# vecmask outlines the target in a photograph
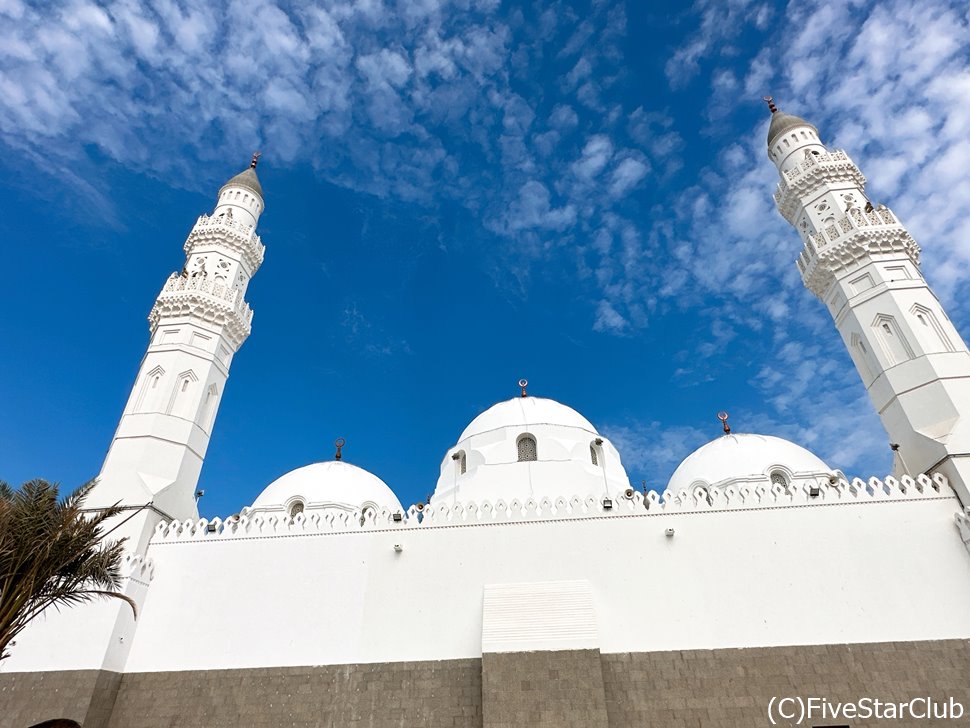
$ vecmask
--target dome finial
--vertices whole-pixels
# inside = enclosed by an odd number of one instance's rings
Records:
[[[339,461],[342,460],[342,449],[346,443],[346,440],[342,437],[335,439],[334,445],[336,446],[335,460]]]
[[[769,109],[772,114],[775,114],[778,110],[774,102],[773,96],[764,96],[763,99],[767,104]]]
[[[730,415],[725,411],[717,412],[717,419],[721,421],[724,433],[730,435],[731,429],[727,421]]]
[[[521,389],[521,397],[527,397],[527,393],[526,388],[528,384],[528,380],[523,378],[518,381],[518,385]]]
[[[259,150],[253,153],[250,165],[250,169],[256,169],[257,165],[262,154]]]

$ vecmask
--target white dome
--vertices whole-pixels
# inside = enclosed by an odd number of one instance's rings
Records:
[[[252,510],[288,510],[291,505],[298,500],[303,502],[306,510],[317,508],[338,508],[344,510],[355,510],[367,506],[400,510],[400,502],[384,481],[367,471],[343,461],[328,461],[308,465],[286,473],[266,487],[253,503]]]
[[[556,425],[582,429],[594,434],[598,434],[593,425],[584,417],[573,409],[554,400],[529,396],[516,398],[496,404],[480,414],[468,425],[459,437],[459,442],[471,437],[504,427],[528,428],[534,425]]]
[[[433,498],[433,502],[505,501],[579,496],[583,497],[613,495],[629,487],[629,480],[616,450],[606,438],[602,437],[587,419],[571,408],[550,399],[531,397],[518,397],[493,406],[475,418],[462,433],[457,444],[445,454]]]
[[[698,448],[681,463],[670,478],[667,489],[676,492],[701,484],[705,485],[724,486],[734,483],[769,483],[772,473],[779,472],[787,481],[818,477],[826,477],[832,472],[822,460],[806,449],[787,440],[773,436],[752,434],[731,434],[722,436]]]

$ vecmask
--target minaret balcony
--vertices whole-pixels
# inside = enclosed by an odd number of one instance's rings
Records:
[[[866,212],[857,208],[852,208],[840,219],[814,234],[808,233],[806,245],[810,250],[820,250],[832,243],[838,242],[860,230],[885,227],[900,227],[899,222],[888,208],[883,205]]]
[[[187,238],[184,249],[189,256],[195,249],[203,247],[219,246],[237,255],[252,275],[258,269],[263,261],[265,249],[253,226],[234,220],[226,214],[214,216],[201,215]]]
[[[855,208],[849,210],[845,216],[817,233],[810,233],[805,236],[805,246],[796,261],[806,285],[813,291],[819,290],[823,292],[836,272],[849,269],[873,255],[905,254],[915,265],[919,266],[920,247],[887,207],[881,205],[868,212]]]
[[[190,318],[199,319],[204,323],[221,327],[228,341],[237,349],[250,333],[253,313],[240,291],[227,285],[221,280],[216,280],[212,275],[201,273],[190,275],[176,273],[171,275],[164,285],[149,316],[150,329],[153,334],[162,319]]]
[[[852,184],[863,190],[866,181],[860,170],[843,150],[835,150],[822,154],[809,153],[804,161],[784,172],[773,196],[779,211],[792,224],[801,211],[804,200],[813,195],[827,183]]]

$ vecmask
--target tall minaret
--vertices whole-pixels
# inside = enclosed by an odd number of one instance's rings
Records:
[[[815,127],[801,118],[780,112],[767,96],[772,116],[767,138],[768,154],[782,177],[773,198],[779,210],[799,233],[805,245],[797,261],[805,285],[827,306],[861,376],[896,453],[894,468],[897,474],[940,473],[948,478],[965,506],[970,506],[970,352],[919,270],[919,246],[886,205],[873,205],[865,194],[865,177],[844,151],[825,148]]]
[[[119,534],[128,537],[131,550],[142,553],[158,520],[198,518],[195,495],[200,472],[233,357],[250,333],[252,311],[244,299],[247,286],[263,260],[264,248],[254,230],[264,206],[262,190],[255,169],[260,155],[256,153],[249,168],[232,178],[220,189],[214,213],[198,218],[185,243],[186,262],[181,272],[172,274],[164,285],[149,315],[150,342],[96,485],[86,504],[94,509],[119,502],[132,513]]]

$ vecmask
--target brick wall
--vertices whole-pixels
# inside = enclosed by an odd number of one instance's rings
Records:
[[[121,674],[106,671],[85,670],[81,671],[57,671],[30,673],[0,673],[0,728],[22,728],[51,719],[64,718],[77,721],[85,728],[106,728],[121,679]]]
[[[407,662],[387,664],[125,674],[109,728],[228,727],[264,728],[326,726],[381,728],[423,726],[430,728],[481,728],[481,663],[478,659],[439,662]]]
[[[769,725],[766,712],[770,697],[788,695],[855,701],[866,696],[898,702],[920,696],[955,697],[970,710],[970,640],[943,641],[686,651],[601,655],[610,728],[661,726],[668,728],[746,728]],[[913,725],[913,721],[873,721],[815,720],[806,725],[896,726]],[[919,726],[970,725],[970,716],[960,721],[917,720]]]
[[[850,701],[869,696],[893,702],[919,696],[954,697],[970,708],[970,640],[685,651],[600,655],[597,650],[486,654],[483,659],[362,665],[119,674],[95,671],[27,673],[0,673],[0,728],[23,728],[54,717],[77,720],[86,728],[307,727],[428,728],[580,728],[749,728],[768,725],[766,709],[771,696],[798,695]],[[820,720],[808,725],[911,726],[913,721],[879,722]],[[962,721],[918,721],[919,726],[969,725],[970,715]]]
[[[573,650],[534,652],[486,653],[482,659],[482,699],[484,728],[608,728],[604,686],[599,650]]]

